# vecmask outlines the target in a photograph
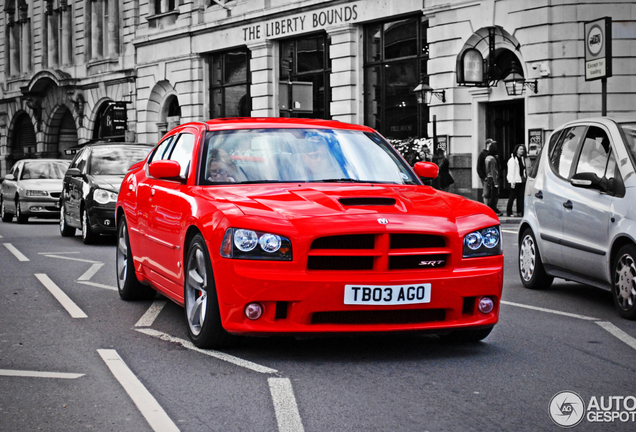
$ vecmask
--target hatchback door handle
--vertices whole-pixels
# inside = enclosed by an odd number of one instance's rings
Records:
[[[573,208],[573,203],[569,200],[565,202],[564,201],[563,206],[568,210],[572,210]]]
[[[543,195],[542,191],[539,191],[535,193],[535,197],[539,199],[543,199]]]

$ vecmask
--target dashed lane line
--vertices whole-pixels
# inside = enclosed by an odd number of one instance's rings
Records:
[[[106,349],[98,349],[97,351],[112,373],[133,401],[152,429],[157,432],[168,432],[179,431],[178,427],[174,423],[152,395],[145,387],[128,367],[119,355],[116,350]]]
[[[138,321],[135,325],[135,327],[151,327],[157,317],[163,308],[166,304],[166,300],[158,300],[153,302],[151,306],[146,312]]]
[[[304,432],[304,430],[294,394],[291,382],[288,378],[273,378],[268,378],[268,384],[269,384],[279,430],[281,432]]]
[[[86,374],[74,373],[48,372],[38,371],[11,370],[4,369],[0,369],[0,376],[17,377],[26,377],[45,378],[68,379],[76,379],[81,377]]]
[[[78,280],[77,282],[81,284],[88,285],[100,288],[116,291],[119,289],[116,287],[111,286],[97,283],[88,281],[82,281]]]
[[[87,318],[87,316],[65,293],[45,274],[35,274],[36,278],[40,281],[67,311],[71,316],[73,318]]]
[[[4,245],[19,261],[24,262],[31,261],[10,243],[4,243]]]
[[[543,312],[570,317],[588,321],[599,321],[599,318],[588,317],[583,315],[574,314],[560,311],[522,304],[505,301],[501,300],[501,304],[524,308]]]
[[[78,281],[87,281],[91,279],[101,268],[105,264],[100,262],[101,263],[96,263],[91,266],[83,275],[78,278]]]
[[[518,234],[518,231],[503,229],[500,231],[507,233],[514,234]]]
[[[185,348],[208,356],[213,357],[256,372],[267,374],[274,374],[278,372],[277,370],[267,367],[227,354],[218,351],[210,350],[204,350],[196,347],[189,341],[171,336],[167,334],[148,328],[140,328],[135,331],[166,341],[180,344]]]
[[[632,348],[636,350],[636,339],[632,337],[611,323],[603,321],[598,321],[597,324],[601,327],[620,340],[625,343]]]

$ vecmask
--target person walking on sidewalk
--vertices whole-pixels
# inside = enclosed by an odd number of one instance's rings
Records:
[[[485,161],[488,155],[488,151],[491,144],[496,144],[496,141],[488,137],[485,142],[485,146],[478,156],[477,161],[476,169],[482,185],[482,198],[484,203],[487,204],[488,202],[488,196],[486,196],[486,181],[487,175]]]
[[[507,163],[507,180],[510,185],[510,193],[507,205],[507,209],[506,213],[508,217],[513,216],[512,211],[513,203],[516,199],[517,216],[523,216],[524,208],[524,193],[527,175],[527,169],[528,163],[526,155],[526,150],[524,144],[518,144],[515,148],[510,158]]]
[[[487,205],[499,216],[503,215],[497,208],[499,193],[499,179],[500,179],[498,162],[497,158],[498,150],[496,143],[491,143],[488,150],[488,155],[485,160],[486,174],[485,195],[488,195]]]

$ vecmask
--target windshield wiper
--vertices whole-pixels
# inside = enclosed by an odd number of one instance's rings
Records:
[[[362,183],[373,183],[373,182],[366,180],[361,180],[349,178],[336,178],[334,179],[324,179],[314,180],[311,182],[319,182],[336,183],[343,182]]]

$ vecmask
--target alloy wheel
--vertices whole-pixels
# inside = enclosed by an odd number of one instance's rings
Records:
[[[185,293],[185,304],[188,324],[193,335],[198,336],[200,333],[205,322],[207,306],[207,283],[208,279],[205,256],[198,244],[189,254],[186,270]]]
[[[123,287],[125,285],[126,281],[128,258],[128,247],[127,230],[125,226],[120,227],[118,234],[118,242],[116,256],[116,264],[119,287]]]
[[[534,273],[536,260],[536,251],[534,242],[532,236],[526,235],[523,240],[520,249],[519,259],[520,261],[520,271],[522,278],[526,281],[530,281],[532,278]]]
[[[615,277],[615,297],[619,306],[624,310],[628,310],[632,308],[636,300],[636,289],[635,285],[636,279],[636,265],[633,257],[629,254],[623,254],[617,262]]]

